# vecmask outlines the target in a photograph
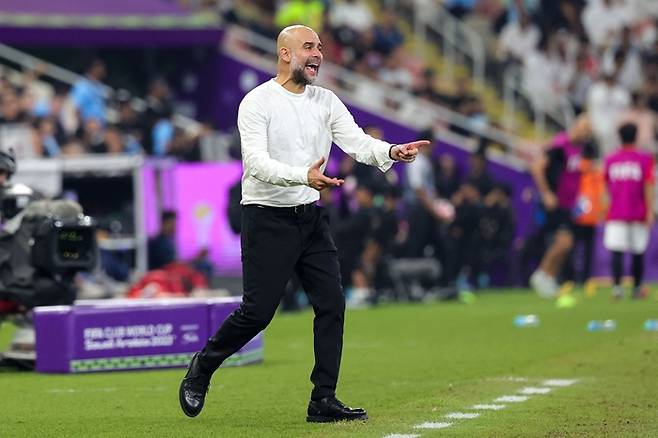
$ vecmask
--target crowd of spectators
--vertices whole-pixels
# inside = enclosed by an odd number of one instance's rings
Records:
[[[516,66],[522,71],[523,85],[534,107],[544,110],[558,110],[571,107],[576,115],[586,111],[590,116],[595,136],[602,154],[608,154],[618,143],[616,129],[622,121],[632,119],[644,134],[640,142],[646,149],[655,150],[655,119],[658,103],[655,84],[658,77],[658,2],[648,0],[571,0],[545,1],[513,0],[499,17],[493,30],[499,31],[497,59],[505,67]],[[478,3],[488,3],[483,1],[475,4],[469,12],[477,14]]]
[[[48,83],[40,78],[39,69],[21,73],[8,70],[0,70],[0,138],[4,146],[13,148],[19,159],[64,156],[75,156],[85,154],[146,154],[156,156],[174,156],[182,160],[200,160],[199,144],[200,136],[187,134],[173,124],[173,103],[171,91],[165,78],[155,78],[150,81],[147,94],[144,98],[146,106],[138,111],[130,93],[124,90],[114,93],[102,83],[106,76],[106,66],[102,60],[97,59],[90,63],[82,78],[70,86]]]
[[[591,114],[596,137],[604,153],[614,148],[616,125],[631,111],[658,111],[658,29],[658,2],[649,0],[444,0],[443,5],[456,17],[467,22],[478,18],[486,23],[485,41],[499,41],[489,54],[489,80],[500,90],[504,71],[513,66],[521,72],[522,84],[531,106],[540,111],[571,113],[587,111]],[[448,107],[465,116],[473,128],[494,124],[494,119],[467,79],[459,79],[447,87],[439,81],[433,68],[406,49],[402,21],[410,1],[381,1],[376,15],[368,2],[353,0],[330,2],[319,0],[276,1],[272,0],[247,1],[235,0],[224,12],[228,21],[237,22],[273,38],[283,26],[295,23],[305,23],[318,30],[325,47],[327,57],[333,62],[394,88],[411,92],[421,99]],[[367,81],[361,81],[353,92],[364,100],[422,116],[417,107],[405,108]],[[642,132],[653,130],[652,118],[644,116]],[[473,130],[452,127],[463,134]],[[648,147],[653,147],[655,142],[652,135]]]
[[[515,230],[510,188],[495,181],[487,171],[485,141],[461,169],[453,156],[426,151],[403,173],[388,172],[387,176],[344,157],[336,173],[348,177],[344,189],[322,192],[322,200],[330,214],[341,261],[344,286],[353,292],[354,302],[377,299],[378,292],[393,287],[389,269],[391,260],[403,258],[434,258],[441,267],[440,286],[462,290],[488,286],[493,267],[508,256]],[[500,75],[505,68],[517,67],[523,72],[524,82],[534,105],[551,106],[564,97],[577,112],[588,111],[602,154],[616,146],[616,125],[629,119],[639,124],[639,144],[654,151],[656,139],[655,119],[658,108],[658,2],[646,0],[508,0],[444,0],[444,6],[457,17],[467,21],[478,14],[489,18],[490,30],[499,34],[497,49],[491,53],[492,74]],[[138,110],[129,92],[108,93],[103,84],[107,70],[102,60],[94,60],[74,86],[52,85],[40,79],[38,69],[20,74],[0,71],[0,138],[17,149],[18,158],[72,156],[89,153],[173,156],[183,160],[200,160],[199,137],[186,134],[173,124],[173,95],[164,77],[150,80],[144,108]],[[228,21],[237,22],[273,39],[286,24],[305,23],[317,30],[323,42],[325,57],[374,81],[358,81],[354,94],[378,106],[413,112],[417,108],[405,108],[371,83],[377,82],[412,93],[420,99],[454,109],[466,117],[474,129],[491,123],[489,114],[467,78],[457,77],[448,90],[441,87],[437,72],[406,49],[401,12],[410,2],[385,0],[377,14],[366,1],[350,0],[331,2],[316,0],[236,0],[224,3],[222,12]],[[455,132],[472,136],[472,130],[451,126]],[[372,136],[381,135],[373,128]]]
[[[470,79],[460,78],[453,83],[442,83],[433,67],[408,49],[402,27],[405,20],[403,12],[407,2],[380,2],[377,14],[367,2],[356,0],[327,1],[315,0],[296,0],[279,2],[272,0],[246,1],[236,0],[223,12],[227,21],[240,24],[268,37],[275,38],[280,29],[288,25],[301,23],[308,25],[317,31],[323,43],[325,56],[329,61],[355,72],[368,79],[340,85],[352,89],[356,100],[384,109],[391,109],[416,118],[429,115],[427,111],[420,110],[414,101],[391,98],[390,89],[409,92],[424,101],[447,107],[463,115],[474,129],[490,123],[481,98],[473,91]],[[473,129],[451,127],[463,134],[471,133]],[[389,85],[388,91],[376,84]]]
[[[353,305],[378,300],[383,295],[398,297],[392,271],[396,259],[429,259],[435,261],[441,272],[440,277],[425,285],[425,292],[456,293],[489,287],[491,276],[511,254],[510,250],[515,231],[515,217],[511,204],[511,188],[495,180],[487,170],[485,141],[460,167],[453,155],[430,148],[424,148],[422,154],[401,173],[391,172],[383,174],[377,170],[358,163],[348,156],[343,157],[336,171],[341,175],[347,175],[344,188],[321,191],[321,203],[328,209],[331,227],[334,234],[341,264],[343,284]],[[496,281],[508,281],[505,268]],[[368,128],[370,135],[378,135],[378,129]],[[424,134],[431,139],[431,131]]]

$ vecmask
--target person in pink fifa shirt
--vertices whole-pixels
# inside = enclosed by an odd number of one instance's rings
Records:
[[[619,135],[622,142],[621,148],[608,156],[605,161],[604,174],[610,201],[610,205],[604,231],[604,247],[612,252],[613,297],[620,300],[624,294],[621,284],[624,253],[632,253],[633,298],[645,298],[648,294],[646,287],[642,285],[644,265],[644,256],[649,242],[650,228],[654,221],[653,204],[653,186],[655,177],[654,160],[650,154],[641,150],[636,146],[637,126],[631,123],[626,123],[619,128]]]

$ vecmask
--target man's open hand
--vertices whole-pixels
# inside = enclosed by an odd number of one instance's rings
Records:
[[[391,158],[395,161],[410,162],[414,161],[419,152],[419,148],[423,146],[428,146],[431,142],[427,140],[420,140],[418,141],[412,142],[404,144],[396,145],[391,148],[390,153]]]
[[[322,157],[311,166],[308,171],[307,176],[309,186],[319,191],[327,187],[333,186],[336,187],[342,185],[344,182],[344,180],[335,178],[330,178],[324,175],[320,169],[324,163],[326,158]]]

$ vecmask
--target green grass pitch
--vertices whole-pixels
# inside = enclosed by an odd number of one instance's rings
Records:
[[[371,418],[367,423],[321,425],[304,423],[310,385],[308,378],[313,362],[311,312],[278,315],[266,332],[264,364],[221,370],[215,375],[203,414],[193,419],[186,418],[178,408],[177,389],[184,370],[103,373],[82,375],[48,375],[0,370],[0,436],[125,437],[342,437],[383,437],[389,434],[417,434],[421,436],[496,437],[524,436],[533,437],[585,436],[590,437],[658,437],[658,332],[644,332],[642,325],[647,318],[658,318],[658,302],[654,296],[649,301],[610,302],[606,290],[593,299],[580,298],[576,307],[562,310],[526,291],[481,293],[474,304],[442,303],[386,305],[371,309],[351,310],[347,313],[344,352],[338,395],[345,403],[366,407]],[[532,395],[523,403],[505,403],[508,407],[499,411],[481,411],[479,418],[447,420],[444,415],[453,412],[473,412],[467,408],[475,404],[492,403],[498,396],[518,394],[523,387],[539,387],[545,379],[579,379],[573,386],[556,388],[546,395]],[[586,332],[586,323],[593,319],[615,319],[619,325],[614,332]],[[515,328],[511,321],[516,314],[538,314],[542,324],[536,328]],[[425,422],[452,422],[452,427],[440,430],[417,430],[413,426]],[[0,334],[0,343],[7,341],[9,330],[5,324]]]

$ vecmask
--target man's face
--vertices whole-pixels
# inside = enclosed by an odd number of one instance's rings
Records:
[[[296,34],[294,40],[292,41],[290,67],[293,81],[297,84],[302,85],[311,85],[317,78],[323,58],[322,51],[322,45],[316,33],[306,29],[300,29]]]

